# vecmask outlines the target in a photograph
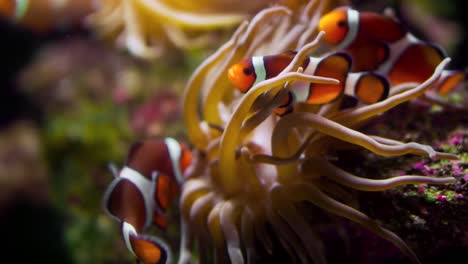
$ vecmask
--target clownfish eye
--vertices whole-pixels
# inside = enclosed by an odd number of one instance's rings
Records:
[[[252,70],[249,68],[244,68],[243,71],[244,74],[247,75],[251,75],[252,74]]]
[[[344,20],[339,20],[337,23],[338,27],[343,28],[347,26],[346,21]]]

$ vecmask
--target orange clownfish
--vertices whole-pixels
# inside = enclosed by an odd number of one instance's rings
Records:
[[[75,25],[81,23],[85,16],[89,14],[93,11],[93,0],[10,0],[0,0],[0,16],[8,19],[25,27],[37,32],[44,32],[54,28],[58,28],[66,26]]]
[[[180,187],[184,180],[184,172],[191,162],[191,153],[184,145],[171,138],[166,138],[162,140],[148,140],[132,144],[124,168],[118,172],[114,169],[115,178],[104,194],[103,203],[104,209],[109,216],[120,222],[122,237],[128,250],[134,254],[138,260],[144,263],[170,263],[170,252],[166,244],[156,237],[139,234],[154,224],[162,228],[167,227],[167,221],[164,214],[170,203],[180,191]]]
[[[371,12],[362,12],[346,7],[339,7],[322,17],[319,23],[318,29],[325,32],[324,39],[328,44],[335,46],[335,50],[342,50],[348,53],[353,60],[353,71],[375,71],[387,77],[392,86],[407,82],[422,82],[431,76],[435,68],[446,56],[443,50],[437,46],[420,40],[406,30],[400,22],[394,18],[389,16]],[[442,94],[446,94],[458,86],[465,78],[466,73],[462,71],[450,71],[446,70],[435,89]]]
[[[346,53],[338,52],[319,58],[309,57],[303,63],[304,74],[308,74],[334,78],[340,81],[339,85],[329,84],[322,84],[298,82],[294,84],[290,91],[289,95],[285,102],[274,111],[280,116],[292,111],[292,105],[294,101],[304,102],[317,105],[326,104],[331,102],[338,98],[340,95],[345,94],[358,98],[361,102],[369,104],[385,99],[388,95],[389,86],[387,80],[383,77],[377,74],[369,72],[350,73],[351,65],[351,58]],[[291,51],[276,55],[264,56],[255,56],[251,58],[245,59],[232,66],[228,71],[228,76],[233,85],[241,92],[245,93],[253,86],[262,81],[276,76],[287,67],[294,57],[297,52]]]

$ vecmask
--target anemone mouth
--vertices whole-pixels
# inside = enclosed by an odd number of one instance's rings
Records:
[[[348,190],[369,191],[382,191],[402,185],[423,183],[442,184],[453,182],[452,177],[438,178],[414,175],[407,175],[378,180],[364,178],[345,171],[325,158],[334,152],[353,145],[383,156],[398,156],[409,154],[444,159],[455,159],[453,155],[437,152],[429,146],[411,142],[407,143],[365,134],[357,131],[363,123],[400,104],[420,96],[437,82],[449,59],[444,60],[436,69],[431,77],[421,84],[406,84],[409,88],[400,88],[401,92],[375,104],[343,110],[339,108],[340,100],[320,107],[298,106],[296,111],[282,117],[275,116],[273,112],[282,103],[291,84],[297,81],[337,84],[336,80],[302,73],[301,62],[319,46],[323,33],[316,32],[317,24],[322,13],[325,9],[325,1],[310,1],[301,12],[297,13],[280,6],[269,8],[262,11],[248,23],[242,23],[230,40],[202,63],[189,80],[184,95],[184,119],[189,139],[196,150],[195,158],[183,188],[180,204],[184,229],[181,247],[182,259],[186,259],[191,249],[191,242],[199,246],[201,262],[205,263],[213,253],[215,262],[256,263],[266,259],[283,259],[287,261],[323,263],[327,261],[324,246],[316,220],[305,204],[314,206],[332,217],[338,216],[355,222],[394,244],[415,263],[419,263],[418,258],[402,239],[360,211],[356,199]],[[258,83],[245,94],[238,93],[228,80],[228,70],[231,65],[243,58],[263,53],[279,53],[288,49],[298,50],[292,62],[278,76]],[[341,228],[337,220],[336,227]]]

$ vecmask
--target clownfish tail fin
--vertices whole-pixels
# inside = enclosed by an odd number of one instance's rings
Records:
[[[164,241],[157,237],[153,236],[143,235],[139,235],[136,231],[134,227],[130,224],[126,222],[122,222],[122,236],[128,250],[134,254],[137,259],[137,263],[154,264],[159,264],[172,263],[171,251],[168,245]]]
[[[466,81],[468,76],[468,72],[467,71],[457,70],[444,70],[442,73],[437,85],[435,88],[438,94],[445,95],[451,92],[457,88],[461,86],[460,84]]]
[[[366,104],[372,104],[383,100],[387,98],[389,94],[390,85],[388,80],[383,76],[379,74],[372,72],[360,72],[356,73],[350,73],[346,82],[345,94],[356,97],[360,101]]]
[[[134,245],[134,250],[139,260],[146,264],[147,263],[161,264],[172,263],[172,255],[169,246],[161,239],[155,236],[142,235],[138,235],[133,237],[134,242],[135,246]]]

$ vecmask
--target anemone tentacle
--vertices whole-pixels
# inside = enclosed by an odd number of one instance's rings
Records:
[[[304,220],[299,214],[292,203],[292,201],[287,197],[290,195],[284,193],[282,188],[280,185],[276,185],[271,191],[272,205],[278,212],[287,223],[293,231],[299,238],[301,242],[306,249],[306,251],[315,263],[326,263],[324,251],[324,246],[321,242],[319,237]]]
[[[190,132],[188,134],[190,141],[194,144],[197,149],[204,150],[208,140],[206,135],[201,126],[201,120],[198,115],[199,101],[199,95],[203,86],[203,80],[209,71],[213,67],[228,54],[235,44],[240,36],[247,28],[248,23],[246,22],[241,24],[228,42],[221,47],[212,55],[205,60],[195,71],[189,80],[187,85],[188,89],[185,89],[182,101],[184,106],[183,111],[184,122],[186,127]]]
[[[324,175],[340,184],[357,190],[366,191],[381,191],[390,189],[398,186],[410,184],[438,184],[453,183],[456,179],[452,177],[446,177],[436,178],[424,176],[412,175],[406,175],[391,177],[392,178],[378,180],[374,179],[368,179],[356,176],[341,169],[322,158],[313,158],[302,164],[303,167],[311,166]],[[306,170],[311,170],[312,168],[303,169]],[[320,166],[315,165],[320,163]]]
[[[208,87],[216,87],[216,89],[209,90],[204,103],[203,110],[204,117],[209,123],[216,124],[221,124],[221,119],[218,114],[218,106],[225,92],[229,87],[227,79],[227,70],[232,64],[241,59],[254,40],[260,36],[258,33],[261,25],[265,22],[264,20],[276,18],[277,15],[288,15],[290,11],[286,8],[278,6],[262,11],[257,15],[258,19],[253,19],[250,23],[244,35],[242,35],[236,44],[236,48],[232,50],[228,57],[219,66],[219,70],[218,74],[214,74],[208,81],[212,83],[207,84]]]
[[[291,185],[289,193],[294,195],[292,196],[299,201],[309,201],[323,209],[331,213],[344,217],[361,225],[369,229],[378,235],[390,241],[407,255],[415,263],[421,263],[414,253],[401,238],[389,230],[381,226],[366,215],[355,209],[332,198],[324,193],[316,187],[310,184]]]
[[[435,84],[441,75],[443,70],[449,63],[451,59],[446,57],[436,68],[432,76],[431,76],[425,81],[416,87],[396,95],[388,97],[387,99],[380,102],[359,108],[353,110],[344,114],[337,118],[331,118],[335,121],[348,126],[358,122],[372,117],[382,113],[400,104],[408,101],[422,95]]]

